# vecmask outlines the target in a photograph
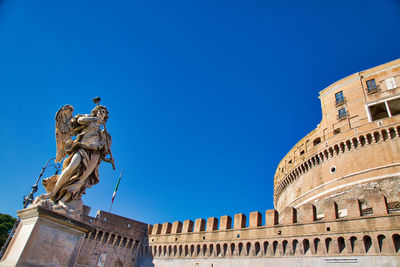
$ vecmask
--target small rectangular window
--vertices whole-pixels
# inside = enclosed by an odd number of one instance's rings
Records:
[[[343,95],[343,91],[341,91],[335,94],[336,105],[343,103],[344,103],[344,99],[345,100]]]
[[[366,81],[367,87],[367,89],[369,93],[378,91],[378,88],[376,84],[375,79],[371,79],[371,80]]]
[[[314,139],[313,144],[315,146],[319,144],[320,142],[321,144],[321,138],[320,137],[316,137],[318,138]]]
[[[300,155],[302,155],[306,152],[303,150],[301,152],[300,150]]]
[[[346,108],[342,108],[338,110],[338,119],[339,119],[343,118],[347,116],[347,113]]]
[[[341,129],[340,128],[336,128],[336,130],[335,128],[333,132],[335,135],[340,133],[341,131]]]

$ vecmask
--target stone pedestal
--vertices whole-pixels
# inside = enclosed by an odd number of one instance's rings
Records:
[[[16,232],[7,249],[0,264],[0,266],[63,266],[73,266],[77,255],[83,242],[84,237],[86,233],[92,230],[92,227],[84,223],[70,218],[52,211],[39,207],[33,207],[18,211],[18,215],[21,220]]]

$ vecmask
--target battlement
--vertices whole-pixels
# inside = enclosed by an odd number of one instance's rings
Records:
[[[223,215],[218,219],[212,216],[206,220],[199,218],[194,221],[188,220],[181,222],[166,223],[149,226],[149,243],[142,246],[140,253],[141,257],[172,258],[239,257],[307,256],[324,255],[393,255],[400,252],[400,232],[398,228],[400,221],[400,197],[389,203],[384,195],[375,195],[370,198],[371,207],[362,207],[358,198],[347,199],[346,209],[339,209],[338,204],[331,200],[325,201],[323,210],[318,211],[314,205],[309,203],[301,206],[299,208],[287,207],[280,214],[275,210],[266,210],[264,220],[261,212],[251,212],[248,217],[240,213],[232,217]]]
[[[290,207],[285,208],[281,213],[275,210],[266,210],[264,220],[261,212],[256,211],[250,213],[248,221],[246,215],[241,213],[235,214],[233,218],[227,215],[221,216],[219,220],[215,217],[211,217],[206,220],[199,218],[194,221],[190,220],[185,220],[184,222],[176,221],[172,223],[167,222],[162,224],[149,225],[148,231],[150,237],[168,235],[184,234],[189,235],[193,233],[227,231],[252,229],[257,228],[264,228],[288,226],[321,222],[344,221],[344,220],[396,214],[400,215],[400,207],[399,200],[389,203],[384,195],[374,195],[370,200],[373,206],[362,209],[360,201],[356,198],[346,200],[347,208],[339,211],[338,206],[334,201],[325,201],[324,209],[317,214],[317,209],[313,204],[309,203],[305,204],[298,208]]]

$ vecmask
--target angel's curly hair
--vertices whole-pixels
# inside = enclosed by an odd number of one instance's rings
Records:
[[[109,116],[108,114],[109,114],[108,110],[105,106],[99,105],[95,107],[91,112],[91,116],[96,117],[98,112],[98,111],[102,109],[105,110],[106,114],[104,121],[106,122],[108,120]]]

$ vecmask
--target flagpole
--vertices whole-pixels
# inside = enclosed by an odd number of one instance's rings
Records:
[[[123,172],[123,170],[122,170],[119,178],[114,191],[110,206],[109,211],[110,214],[111,210],[115,196],[116,196],[116,191],[117,193],[118,188]]]

